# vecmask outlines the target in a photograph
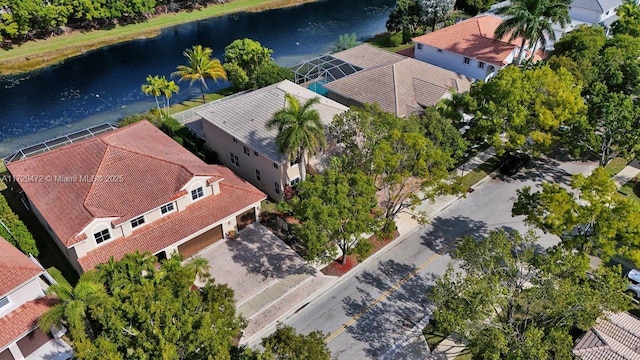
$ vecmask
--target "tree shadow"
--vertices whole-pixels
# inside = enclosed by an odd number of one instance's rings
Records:
[[[302,274],[314,274],[316,270],[306,265],[305,261],[288,246],[265,227],[258,224],[254,224],[249,226],[244,230],[240,232],[237,239],[231,240],[227,240],[227,245],[232,253],[232,258],[234,262],[242,266],[250,273],[263,275],[266,279],[268,277],[281,279],[293,273]]]
[[[548,158],[540,158],[532,160],[529,164],[517,173],[515,175],[509,176],[502,174],[498,174],[497,177],[501,180],[508,183],[513,182],[523,182],[532,180],[569,185],[572,174],[561,168],[561,163],[557,159],[546,157]]]
[[[484,221],[477,221],[465,216],[457,216],[449,218],[437,217],[431,220],[427,231],[424,232],[421,237],[422,243],[424,245],[434,252],[438,252],[450,245],[459,238],[467,235],[475,237],[484,235],[488,232],[487,225]]]
[[[416,271],[416,265],[399,263],[393,260],[379,261],[378,268],[375,272],[366,271],[356,277],[360,284],[357,288],[358,293],[343,300],[343,307],[348,317],[360,316],[358,320],[346,330],[354,339],[366,345],[364,351],[369,358],[380,359],[394,345],[402,341],[407,333],[423,318],[429,313],[430,302],[425,295],[437,276],[416,274],[406,280],[406,276]],[[373,287],[383,294],[374,299],[369,287]],[[384,296],[393,287],[393,291]],[[403,284],[397,284],[404,279]],[[425,344],[425,351],[429,351]]]

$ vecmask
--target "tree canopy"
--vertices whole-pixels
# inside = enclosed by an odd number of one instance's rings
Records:
[[[532,232],[523,236],[516,232],[497,230],[489,233],[486,238],[478,239],[466,237],[461,240],[452,257],[458,261],[463,272],[456,272],[451,265],[428,294],[434,305],[435,328],[446,334],[453,332],[460,334],[468,340],[474,359],[573,359],[571,352],[573,341],[570,331],[574,328],[586,330],[595,324],[596,319],[607,311],[623,311],[630,307],[630,301],[623,293],[627,286],[619,267],[609,268],[603,266],[591,272],[588,259],[584,254],[576,253],[559,248],[536,252],[536,239]]]
[[[614,35],[621,34],[628,35],[636,37],[640,36],[640,6],[636,1],[630,0],[624,0],[623,4],[616,9],[616,14],[618,15],[618,19],[612,24],[611,30]]]
[[[416,35],[419,33],[424,32],[425,23],[422,12],[421,0],[398,0],[391,12],[386,23],[386,29],[391,32],[398,33],[402,33],[406,32],[410,35]]]
[[[287,79],[292,80],[294,76],[292,70],[277,65],[271,57],[272,50],[263,46],[257,41],[246,38],[235,40],[225,48],[224,59],[224,68],[228,74],[228,78],[238,89],[242,90],[262,87]]]
[[[561,237],[565,248],[574,249],[598,256],[606,261],[617,254],[621,254],[640,264],[640,205],[634,200],[623,196],[617,193],[617,187],[603,168],[597,168],[592,174],[586,177],[582,175],[574,175],[571,184],[572,192],[557,184],[543,182],[541,191],[533,192],[529,186],[518,190],[518,197],[512,211],[513,215],[524,215],[526,223]]]
[[[385,230],[393,231],[393,220],[400,212],[412,210],[425,199],[433,200],[437,195],[460,192],[459,182],[450,180],[448,171],[455,163],[450,156],[425,136],[425,129],[417,117],[401,118],[383,111],[376,105],[365,105],[364,107],[352,109],[335,117],[330,127],[329,137],[336,140],[340,147],[341,162],[344,168],[360,170],[373,178],[380,198],[380,203],[385,213]],[[413,214],[422,220],[421,214]]]
[[[504,69],[488,82],[478,82],[473,85],[469,96],[471,100],[467,105],[466,111],[475,115],[476,124],[471,131],[478,137],[495,146],[499,153],[517,150],[540,152],[546,150],[559,141],[561,134],[560,129],[584,120],[587,108],[581,95],[581,88],[575,84],[574,78],[564,67],[555,71],[547,66],[525,69],[511,66]]]
[[[326,254],[335,255],[336,245],[342,250],[342,262],[355,246],[356,250],[367,250],[366,239],[361,239],[364,234],[372,234],[378,231],[380,222],[373,216],[372,211],[377,205],[376,190],[373,179],[358,170],[351,172],[332,169],[328,169],[324,173],[313,176],[306,181],[299,184],[298,198],[293,202],[294,213],[301,223],[295,230],[297,237],[304,243],[307,250],[306,255],[307,260],[317,260]]]

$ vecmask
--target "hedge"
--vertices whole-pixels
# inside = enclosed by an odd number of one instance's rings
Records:
[[[39,255],[35,240],[32,235],[24,224],[9,206],[4,196],[0,195],[0,219],[4,225],[3,227],[0,223],[0,235],[10,243],[26,254],[32,254],[34,257]]]

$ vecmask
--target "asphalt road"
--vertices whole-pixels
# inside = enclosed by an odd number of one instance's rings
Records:
[[[595,167],[596,163],[571,162],[555,159],[535,160],[535,165],[510,178],[497,176],[483,183],[465,198],[461,199],[436,216],[430,224],[395,242],[344,278],[333,288],[284,321],[304,334],[318,329],[328,335],[328,345],[336,359],[378,359],[411,328],[428,314],[428,300],[425,292],[445,270],[451,259],[448,254],[456,239],[464,235],[480,236],[493,229],[500,228],[526,230],[521,217],[515,218],[511,217],[511,208],[516,198],[516,189],[526,186],[536,186],[544,181],[568,184],[571,174],[588,173]],[[546,247],[557,242],[557,238],[541,233],[540,245]]]

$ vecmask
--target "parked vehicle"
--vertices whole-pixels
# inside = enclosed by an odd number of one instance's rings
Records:
[[[516,153],[511,155],[501,164],[500,169],[501,173],[508,176],[512,176],[519,172],[522,168],[528,165],[532,158],[528,155],[523,153]]]
[[[640,299],[640,271],[638,270],[632,269],[627,275],[628,278],[630,282],[628,286],[627,291],[632,292],[635,297],[639,299]]]

